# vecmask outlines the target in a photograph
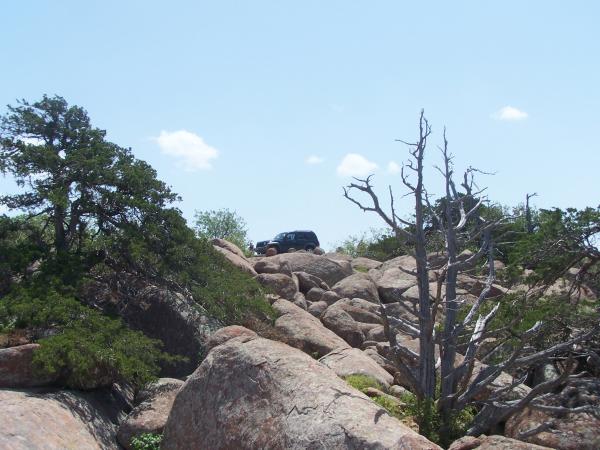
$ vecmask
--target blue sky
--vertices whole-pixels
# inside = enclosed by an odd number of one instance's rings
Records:
[[[252,1],[169,1],[5,1],[0,3],[0,48],[3,64],[0,74],[0,105],[14,104],[17,97],[35,101],[45,93],[59,95],[87,109],[95,125],[108,131],[108,139],[133,149],[136,156],[149,162],[183,199],[179,206],[189,220],[196,210],[230,208],[245,218],[252,241],[270,238],[278,232],[301,228],[314,229],[327,249],[347,236],[383,225],[377,217],[363,213],[342,197],[342,187],[350,181],[347,173],[375,172],[374,185],[384,196],[390,183],[399,197],[403,192],[398,173],[389,170],[390,161],[400,165],[407,157],[406,148],[394,139],[414,140],[420,108],[424,108],[434,130],[427,163],[429,168],[439,161],[437,147],[445,125],[458,170],[471,165],[497,174],[480,180],[492,200],[511,205],[521,202],[527,192],[538,192],[537,207],[597,206],[600,202],[600,141],[596,135],[600,127],[600,3],[594,1],[412,2],[390,1]],[[441,193],[441,179],[428,169],[429,191]],[[0,191],[15,189],[9,179],[0,179]],[[411,213],[407,200],[400,204],[404,215]]]

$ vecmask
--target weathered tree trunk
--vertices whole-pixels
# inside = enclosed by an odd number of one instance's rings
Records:
[[[56,205],[53,212],[53,220],[55,243],[57,254],[61,255],[67,252],[68,248],[68,245],[65,227],[65,217],[66,213],[64,208],[62,206]]]

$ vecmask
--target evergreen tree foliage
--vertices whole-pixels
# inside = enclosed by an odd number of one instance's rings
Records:
[[[240,323],[249,317],[268,318],[272,312],[258,283],[232,266],[205,238],[198,238],[187,225],[179,210],[170,205],[179,198],[157,177],[155,170],[145,162],[136,159],[129,150],[107,141],[105,131],[93,127],[85,110],[77,106],[69,106],[63,97],[45,97],[34,104],[23,100],[0,117],[0,172],[14,178],[23,191],[17,194],[0,196],[0,204],[26,213],[17,217],[0,216],[0,333],[23,331],[42,346],[35,354],[36,368],[57,374],[65,385],[79,388],[122,380],[139,386],[158,374],[159,363],[178,359],[161,352],[161,343],[129,329],[121,320],[89,306],[81,295],[88,282],[109,284],[123,273],[145,283],[164,287],[191,297],[225,324]]]

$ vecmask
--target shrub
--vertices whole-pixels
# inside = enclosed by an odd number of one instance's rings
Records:
[[[32,330],[33,336],[41,346],[39,350],[35,352],[33,361],[35,369],[43,373],[58,374],[62,383],[69,387],[84,389],[110,384],[116,381],[126,381],[136,386],[140,386],[154,379],[159,371],[158,361],[178,359],[160,351],[160,341],[150,339],[140,332],[130,330],[117,318],[112,318],[82,304],[67,292],[61,292],[55,287],[43,288],[38,285],[17,287],[0,301],[0,328],[6,330],[26,328]]]
[[[452,418],[452,429],[451,436],[447,437],[440,436],[438,431],[441,424],[441,418],[435,403],[431,403],[428,405],[423,401],[419,401],[414,394],[408,393],[401,396],[398,403],[388,394],[372,397],[373,401],[388,411],[388,413],[409,426],[415,423],[422,424],[418,431],[430,440],[439,444],[447,441],[451,442],[465,435],[467,429],[469,425],[475,417],[476,410],[471,407],[466,408]],[[347,383],[356,389],[364,393],[367,388],[375,388],[385,393],[384,387],[373,378],[365,375],[352,375],[343,378]]]
[[[394,236],[390,234],[389,230],[383,229],[371,229],[368,233],[366,232],[360,236],[354,235],[350,236],[337,245],[336,251],[347,254],[353,257],[366,257],[380,261],[384,261],[407,253],[407,248],[406,244],[400,241]]]
[[[364,375],[350,375],[343,378],[348,384],[359,391],[364,392],[368,388],[375,388],[382,391],[384,390],[384,387],[376,380],[372,377]]]
[[[133,438],[131,442],[131,450],[160,450],[160,446],[162,439],[162,435],[158,434],[149,433],[145,433]]]

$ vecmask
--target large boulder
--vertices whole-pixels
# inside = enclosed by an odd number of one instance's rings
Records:
[[[303,293],[302,292],[298,292],[294,295],[293,299],[292,303],[293,303],[303,309],[306,310],[308,309],[308,303]]]
[[[380,312],[380,305],[360,298],[343,298],[335,303],[334,306],[341,308],[351,316],[355,321],[369,324],[383,324]]]
[[[341,298],[360,298],[375,303],[379,303],[379,297],[377,287],[368,275],[359,272],[343,279],[334,285],[331,290],[337,293]]]
[[[162,378],[152,383],[140,392],[136,398],[137,405],[120,425],[117,434],[118,442],[127,449],[131,449],[131,442],[133,438],[145,433],[161,434],[163,430],[172,407],[172,405],[179,390],[183,384],[181,380],[169,378]]]
[[[256,449],[260,448],[297,450],[314,448],[341,449],[437,449],[440,448],[402,424],[363,394],[348,385],[322,364],[307,355],[279,342],[258,338],[245,342],[233,340],[213,349],[199,367],[186,382],[177,396],[167,423],[161,448],[165,450],[175,450],[195,448],[218,449]]]
[[[385,330],[383,325],[378,325],[378,326],[371,329],[369,331],[366,335],[366,340],[371,341],[383,342],[387,341],[387,338],[385,334]]]
[[[261,258],[254,262],[254,270],[258,273],[281,273],[287,275],[291,277],[292,273],[289,263],[279,261],[272,258]]]
[[[378,269],[384,272],[391,268],[401,268],[407,271],[416,271],[416,261],[414,257],[409,255],[404,255],[394,258],[383,263]]]
[[[329,290],[329,286],[319,278],[306,272],[294,272],[298,279],[299,283],[299,288],[301,292],[305,294],[313,288],[319,288],[325,290]]]
[[[388,359],[380,354],[377,349],[373,348],[374,347],[370,347],[363,350],[364,354],[376,362],[379,366],[385,370],[390,374],[394,376],[398,371],[394,364]]]
[[[83,393],[75,391],[63,391],[34,388],[25,390],[0,390],[0,448],[14,450],[51,450],[74,449],[99,450],[120,449],[116,439],[117,424],[121,415],[121,406],[110,395],[110,390],[104,390],[93,393]]]
[[[353,258],[349,254],[338,252],[329,252],[324,255],[324,256],[334,261],[339,262],[351,262]]]
[[[293,301],[295,295],[298,291],[297,287],[292,278],[286,275],[279,273],[261,273],[254,278],[263,286],[269,289],[274,293],[288,300]]]
[[[314,317],[319,318],[328,307],[327,303],[323,301],[318,301],[316,302],[312,302],[309,307],[308,305],[307,311],[314,316]]]
[[[344,377],[352,375],[364,375],[373,378],[387,388],[393,383],[393,376],[385,370],[376,362],[361,350],[354,348],[341,348],[333,351],[318,360],[332,370],[340,377]]]
[[[169,353],[182,355],[188,358],[188,361],[182,361],[172,365],[164,366],[163,375],[179,378],[187,375],[197,368],[201,354],[205,352],[204,347],[209,336],[222,325],[219,322],[211,318],[206,311],[191,298],[178,293],[154,286],[148,286],[140,291],[133,299],[129,300],[120,313],[131,327],[142,331],[148,336],[162,341],[164,345],[163,350]]]
[[[323,295],[326,291],[324,289],[317,287],[313,287],[307,292],[305,296],[308,301],[312,302],[316,302],[321,301],[321,299]]]
[[[222,248],[236,255],[245,260],[248,260],[243,252],[238,246],[231,242],[224,239],[216,238],[211,240],[211,243],[216,247]]]
[[[448,450],[521,450],[553,450],[546,447],[544,447],[523,442],[503,436],[497,435],[486,436],[485,434],[478,437],[466,436],[452,443]]]
[[[351,265],[353,269],[358,271],[367,272],[372,269],[378,269],[382,264],[382,262],[374,260],[369,258],[362,257],[358,257],[351,260]]]
[[[48,385],[57,379],[58,375],[51,375],[40,373],[34,370],[32,364],[33,354],[41,346],[38,344],[27,344],[3,349],[0,349],[0,388],[18,388]]]
[[[528,407],[519,413],[509,418],[505,428],[505,434],[510,437],[523,440],[533,444],[542,445],[560,450],[594,450],[600,448],[600,379],[580,379],[572,382],[559,393],[546,396],[543,402],[546,406],[562,408],[591,408],[587,411],[571,412],[550,412]],[[526,437],[521,434],[537,428],[538,433],[527,433]]]
[[[298,252],[293,253],[285,253],[271,257],[272,260],[279,263],[289,263],[292,272],[306,272],[319,278],[329,286],[333,285],[342,279],[352,274],[352,270],[344,267],[338,263],[324,256],[316,255],[312,253]]]
[[[326,327],[345,340],[350,346],[360,348],[365,339],[364,334],[359,325],[343,308],[335,306],[337,303],[326,309],[320,318],[322,322]]]
[[[466,274],[462,273],[457,276],[457,287],[474,297],[478,297],[484,289],[486,285],[486,279],[483,277],[479,278]],[[489,292],[487,296],[488,298],[492,298],[504,295],[510,292],[509,290],[497,284],[492,284]]]
[[[205,351],[208,352],[213,348],[224,343],[229,340],[235,338],[246,337],[244,338],[252,339],[258,336],[255,332],[249,329],[242,326],[236,325],[231,326],[223,327],[212,334],[208,340],[205,346]]]
[[[284,338],[285,342],[290,345],[310,354],[315,354],[319,357],[323,356],[328,353],[337,348],[347,346],[346,342],[332,331],[326,328],[318,319],[308,312],[288,301],[283,299],[279,299],[271,305],[279,316],[275,322],[275,327],[281,334]]]
[[[402,295],[410,288],[417,285],[417,280],[415,276],[410,275],[395,266],[384,271],[381,276],[377,279],[376,283],[379,295],[382,301],[386,303],[389,303],[402,301]]]
[[[254,277],[257,273],[254,269],[252,264],[245,258],[223,247],[213,245],[213,247],[216,251],[224,256],[232,265],[245,272]]]

